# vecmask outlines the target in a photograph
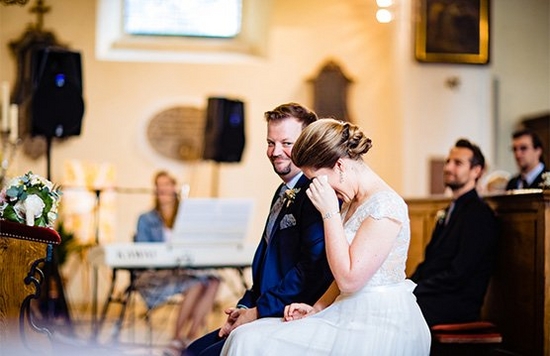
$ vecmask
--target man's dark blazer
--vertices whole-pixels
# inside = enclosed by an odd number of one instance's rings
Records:
[[[523,187],[528,189],[533,188],[541,188],[540,184],[544,181],[543,180],[542,174],[547,171],[545,166],[542,171],[528,187]],[[518,184],[521,179],[521,175],[519,174],[510,179],[507,184],[506,189],[507,190],[518,189]]]
[[[492,210],[478,195],[475,188],[460,197],[455,201],[455,207],[446,226],[443,218],[438,221],[425,251],[425,258],[410,278],[417,283],[414,293],[428,325],[464,322],[479,320],[481,308],[489,281],[497,250],[497,243],[499,232],[497,220]]]
[[[247,290],[238,304],[248,307],[257,307],[259,317],[282,316],[285,305],[295,302],[314,304],[326,290],[333,280],[325,253],[324,233],[322,219],[319,213],[305,193],[310,183],[306,176],[301,176],[294,189],[299,189],[294,200],[285,202],[281,211],[276,220],[269,244],[262,238],[255,254],[252,265],[253,284],[251,289]],[[277,198],[276,194],[273,199],[272,206]]]
[[[294,200],[285,202],[276,220],[269,244],[262,237],[253,259],[252,268],[253,285],[244,295],[238,303],[238,307],[257,308],[259,318],[268,317],[282,317],[285,305],[295,302],[303,302],[312,305],[322,296],[333,280],[326,256],[323,223],[320,214],[307,196],[306,191],[311,182],[302,174],[294,189],[298,190]],[[218,337],[216,330],[193,342],[183,355],[219,355],[225,340]],[[276,201],[278,195],[276,192],[271,205]]]

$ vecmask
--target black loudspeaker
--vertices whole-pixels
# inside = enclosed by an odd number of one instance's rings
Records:
[[[244,121],[244,105],[242,101],[232,100],[225,98],[208,98],[208,103],[206,115],[206,122],[204,134],[204,144],[203,159],[208,160],[213,160],[217,162],[240,162],[245,144]]]
[[[75,136],[80,134],[84,107],[82,92],[81,58],[80,53],[56,48],[46,48],[35,52],[33,60],[33,90],[31,106],[31,136],[41,135],[47,137],[58,137]]]

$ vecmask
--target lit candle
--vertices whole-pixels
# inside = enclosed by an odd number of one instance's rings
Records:
[[[1,123],[2,123],[1,127],[1,131],[3,132],[7,132],[9,128],[9,119],[8,115],[9,103],[9,86],[8,82],[4,81],[3,83],[2,81],[2,97],[1,106],[2,110]]]
[[[19,122],[18,115],[18,106],[15,104],[11,104],[10,107],[11,128],[10,133],[10,141],[15,142],[18,138],[18,120]]]

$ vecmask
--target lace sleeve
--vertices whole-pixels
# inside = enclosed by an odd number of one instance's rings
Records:
[[[379,219],[388,218],[403,223],[407,221],[408,213],[406,204],[401,197],[394,192],[390,191],[385,191],[375,194],[372,198],[372,203],[371,208],[368,214],[373,218],[379,220]]]

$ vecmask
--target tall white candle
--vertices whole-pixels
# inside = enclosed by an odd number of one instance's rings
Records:
[[[9,85],[7,81],[3,81],[5,82],[2,82],[2,97],[1,106],[2,112],[1,121],[2,125],[1,126],[1,130],[4,132],[8,131],[9,127],[9,119],[8,115],[9,105]]]
[[[10,116],[11,122],[10,137],[10,141],[15,142],[18,138],[18,125],[19,121],[18,116],[18,106],[15,104],[11,104],[10,107]]]

